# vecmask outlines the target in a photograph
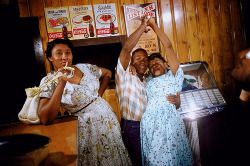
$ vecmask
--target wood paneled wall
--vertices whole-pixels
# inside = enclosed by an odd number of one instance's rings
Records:
[[[246,46],[245,33],[240,0],[19,0],[20,14],[21,17],[31,17],[35,16],[39,18],[40,29],[43,46],[44,51],[45,50],[47,41],[48,41],[44,15],[44,7],[50,7],[69,6],[78,5],[108,3],[115,3],[116,5],[118,17],[119,29],[121,35],[126,35],[126,31],[122,6],[125,4],[135,4],[155,2],[158,7],[160,26],[169,37],[178,56],[181,62],[187,62],[200,60],[203,61],[207,61],[219,87],[223,94],[227,97],[232,93],[233,81],[230,77],[231,70],[233,69],[237,53]],[[47,60],[46,63],[46,72],[51,71]]]

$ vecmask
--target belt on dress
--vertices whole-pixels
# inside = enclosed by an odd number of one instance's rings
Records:
[[[82,108],[73,113],[74,114],[79,112],[86,108],[95,101],[96,101],[98,97],[92,100],[92,101]]]

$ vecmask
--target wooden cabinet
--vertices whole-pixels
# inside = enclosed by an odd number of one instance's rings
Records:
[[[106,89],[102,97],[104,99],[108,102],[114,111],[116,115],[119,122],[121,122],[121,112],[120,112],[118,99],[115,93],[115,89]]]

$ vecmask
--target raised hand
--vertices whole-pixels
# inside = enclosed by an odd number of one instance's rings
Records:
[[[147,25],[151,27],[152,27],[155,23],[156,25],[155,20],[153,17],[147,16],[148,17],[147,21]]]
[[[146,33],[151,30],[147,27],[148,25],[148,20],[149,16],[144,16],[146,15],[140,17],[141,23],[141,25],[146,25],[145,28],[144,32]]]

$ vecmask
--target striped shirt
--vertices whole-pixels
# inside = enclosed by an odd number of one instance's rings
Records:
[[[116,94],[118,98],[120,111],[121,111],[122,118],[129,120],[140,121],[143,113],[145,111],[147,103],[147,97],[145,89],[146,80],[143,77],[143,82],[141,82],[137,75],[133,75],[129,70],[129,65],[126,70],[126,72],[123,67],[124,66],[122,66],[119,58],[118,57],[118,62],[117,64],[115,77],[116,87]]]

